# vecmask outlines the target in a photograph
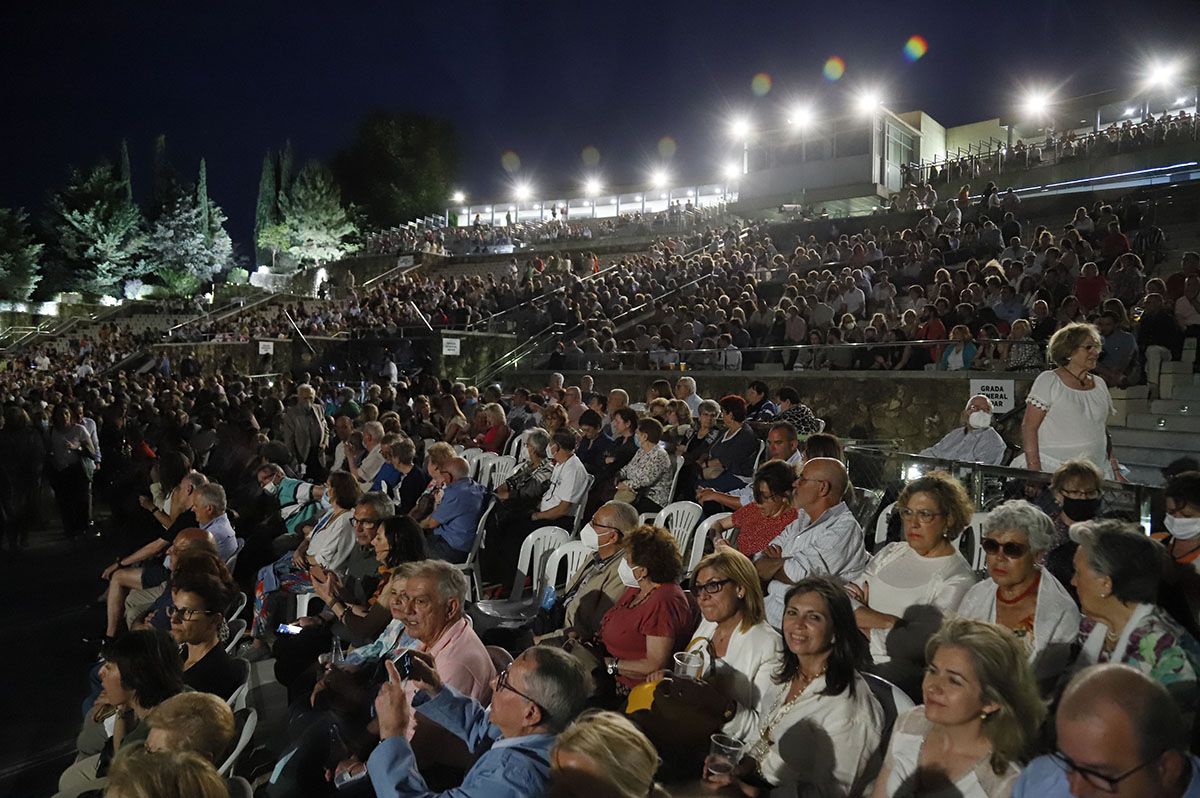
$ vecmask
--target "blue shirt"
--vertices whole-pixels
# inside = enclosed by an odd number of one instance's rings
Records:
[[[227,514],[223,513],[206,524],[202,524],[201,528],[211,533],[215,541],[217,550],[222,560],[227,561],[237,551],[237,541],[235,533],[228,518]]]
[[[428,798],[435,795],[459,798],[526,798],[543,795],[549,776],[549,756],[556,737],[547,733],[502,739],[499,728],[491,724],[487,710],[476,701],[445,685],[438,695],[418,707],[417,711],[461,738],[473,754],[481,754],[458,787],[446,792],[434,793],[429,789],[420,773],[410,744],[402,736],[384,739],[370,755],[367,765],[370,779],[376,795],[382,798]]]
[[[390,495],[392,491],[400,481],[403,475],[399,471],[392,463],[385,461],[376,474],[371,489],[373,491],[378,491],[386,493]]]
[[[476,529],[485,496],[484,488],[473,480],[465,478],[456,480],[444,488],[441,500],[431,516],[437,522],[436,533],[457,551],[470,551],[475,538]]]
[[[1067,779],[1066,771],[1048,754],[1033,759],[1022,772],[1015,784],[1012,795],[1014,798],[1070,798],[1071,794]],[[1194,755],[1188,755],[1191,768],[1191,777],[1181,798],[1200,798],[1200,759]]]

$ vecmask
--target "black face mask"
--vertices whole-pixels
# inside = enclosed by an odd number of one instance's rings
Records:
[[[1077,499],[1064,497],[1062,501],[1062,510],[1072,521],[1086,521],[1095,518],[1099,512],[1102,500],[1098,497],[1093,499]]]

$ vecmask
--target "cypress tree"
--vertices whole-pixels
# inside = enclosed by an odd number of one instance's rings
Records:
[[[124,184],[127,202],[133,203],[133,196],[131,178],[131,169],[127,141],[128,140],[122,139],[120,147],[120,178]]]
[[[200,162],[196,196],[196,202],[199,213],[199,223],[204,233],[206,242],[211,243],[212,237],[212,218],[210,201],[207,186],[207,176],[206,161],[203,157]]]

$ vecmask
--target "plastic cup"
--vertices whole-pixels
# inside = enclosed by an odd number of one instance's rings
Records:
[[[723,776],[731,774],[742,758],[743,745],[740,740],[718,733],[711,736],[710,749],[709,754],[705,761],[705,777],[718,776]]]
[[[702,675],[703,663],[703,659],[702,655],[696,652],[685,652],[679,652],[674,654],[674,674],[683,677],[699,680]]]

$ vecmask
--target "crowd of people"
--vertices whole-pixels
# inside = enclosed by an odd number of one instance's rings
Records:
[[[2,524],[19,552],[21,530],[33,527],[45,475],[67,535],[82,541],[100,532],[117,555],[103,573],[108,625],[93,636],[102,660],[86,675],[77,759],[60,777],[60,795],[226,795],[235,773],[263,795],[332,794],[506,796],[724,794],[1046,796],[1092,793],[1180,796],[1200,791],[1200,759],[1195,758],[1200,588],[1200,474],[1195,463],[1168,480],[1164,522],[1153,538],[1103,505],[1104,480],[1120,473],[1104,436],[1105,382],[1098,370],[1101,332],[1077,321],[1052,332],[1048,365],[1030,392],[1022,441],[1024,466],[1052,475],[1046,491],[1014,479],[1012,499],[978,508],[957,478],[938,470],[900,484],[894,507],[898,535],[876,547],[853,503],[852,472],[840,441],[792,386],[750,381],[741,393],[704,398],[703,375],[656,381],[643,397],[554,376],[546,387],[471,386],[433,378],[382,380],[361,391],[310,374],[257,383],[235,375],[91,374],[15,369],[1,375],[5,406],[0,446],[27,456],[0,464]],[[263,664],[288,693],[288,710],[225,771],[249,663]],[[987,400],[971,396],[961,422],[930,454],[973,462],[994,457]],[[523,600],[521,550],[548,536],[585,553],[539,595]],[[687,528],[654,514],[681,500],[696,508]],[[981,554],[973,564],[959,544],[969,526]],[[705,257],[742,258],[719,243]]]

